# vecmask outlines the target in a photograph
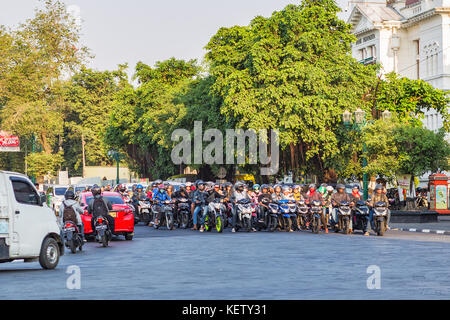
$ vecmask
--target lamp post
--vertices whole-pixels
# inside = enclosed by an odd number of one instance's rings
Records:
[[[365,119],[365,112],[359,108],[354,112],[354,123],[352,113],[347,110],[344,111],[343,115],[343,121],[346,128],[350,130],[354,130],[360,132],[363,127],[368,123]],[[367,173],[363,173],[363,185],[364,199],[367,200],[368,198],[368,177]],[[367,167],[367,159],[365,155],[366,153],[366,145],[363,140],[363,149],[362,168]],[[382,114],[382,120],[390,120],[392,116],[391,111],[385,110]]]
[[[108,156],[116,160],[117,166],[116,183],[118,186],[119,184],[119,169],[120,153],[114,150],[111,150],[107,152]]]

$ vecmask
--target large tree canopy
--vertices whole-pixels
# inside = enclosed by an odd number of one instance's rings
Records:
[[[304,0],[300,6],[290,5],[268,18],[257,17],[246,27],[221,28],[206,47],[208,51],[206,57],[210,65],[211,73],[217,78],[213,89],[225,99],[222,112],[231,118],[235,118],[239,127],[258,129],[279,129],[282,149],[290,146],[291,168],[295,169],[298,163],[306,164],[308,160],[313,159],[313,168],[324,169],[324,162],[329,158],[339,153],[338,143],[334,129],[341,123],[341,115],[345,109],[354,110],[359,107],[370,111],[369,97],[376,80],[376,67],[359,64],[349,53],[351,44],[355,39],[350,32],[350,26],[337,17],[338,8],[333,0]]]

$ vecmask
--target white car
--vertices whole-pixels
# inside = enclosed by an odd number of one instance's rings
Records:
[[[59,213],[59,208],[61,204],[64,199],[64,195],[67,190],[70,187],[67,185],[53,185],[49,187],[47,191],[47,195],[50,195],[51,199],[50,206],[55,212],[57,216]]]
[[[56,217],[52,211],[45,203],[45,195],[41,196],[27,176],[17,173],[4,171],[0,171],[0,263],[14,261],[12,260],[22,259],[26,262],[39,261],[41,265],[44,269],[52,269],[56,267],[59,261],[60,255],[64,255],[64,249],[60,234],[60,228]]]

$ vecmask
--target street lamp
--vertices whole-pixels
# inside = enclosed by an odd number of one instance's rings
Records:
[[[107,153],[108,156],[116,160],[117,164],[117,171],[116,180],[116,184],[119,185],[119,169],[120,153],[114,150],[109,150]]]
[[[355,121],[353,126],[351,126],[352,122],[352,114],[347,110],[344,111],[343,116],[343,121],[346,128],[351,130],[360,131],[362,126],[365,124],[365,112],[359,108],[354,112],[354,117]],[[364,199],[368,200],[368,177],[367,173],[363,173],[363,181]],[[365,168],[367,165],[367,160],[365,156],[363,156],[362,163],[362,167]],[[366,146],[363,141],[363,155],[365,155],[366,151]]]

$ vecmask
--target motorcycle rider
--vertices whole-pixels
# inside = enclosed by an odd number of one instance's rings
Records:
[[[384,202],[386,203],[386,207],[389,208],[389,201],[387,197],[383,192],[383,187],[380,183],[375,186],[374,192],[369,199],[367,203],[370,207],[369,218],[372,230],[375,230],[374,222],[373,217],[374,211],[373,207],[376,202]],[[390,215],[390,211],[391,210],[387,209],[387,224],[389,230]]]
[[[304,200],[304,198],[301,192],[300,193],[300,189],[301,189],[299,185],[295,185],[293,189],[293,197],[294,197],[296,201]]]
[[[157,191],[153,193],[152,202],[153,200],[154,205],[158,205],[159,206],[163,205],[163,202],[168,201],[172,200],[171,199],[166,192],[163,184],[159,184]],[[154,225],[159,225],[159,223],[161,216],[162,210],[157,210],[156,214],[154,218]]]
[[[88,214],[92,214],[91,225],[93,230],[95,230],[94,221],[95,223],[95,218],[99,216],[103,216],[107,219],[111,232],[114,233],[115,229],[115,221],[113,217],[108,212],[113,209],[111,202],[107,199],[103,198],[101,193],[101,189],[98,185],[94,185],[91,190],[93,197],[93,199],[89,201],[88,206]]]
[[[271,194],[269,193],[269,189],[267,185],[263,184],[261,187],[261,192],[258,196],[258,205],[259,203],[258,210],[258,218],[259,222],[263,223],[265,221],[265,217],[269,209],[268,204],[272,200]],[[265,202],[267,201],[267,202],[267,204],[263,203]]]
[[[193,222],[194,226],[193,226],[192,230],[197,230],[197,221],[199,212],[202,212],[200,232],[204,232],[204,217],[206,216],[208,208],[207,203],[207,199],[209,195],[205,190],[205,184],[204,182],[200,180],[197,184],[197,188],[198,188],[194,193],[193,202],[195,207],[193,217]]]
[[[281,185],[277,184],[275,185],[274,186],[274,192],[272,194],[272,200],[275,201],[282,200],[282,189]]]
[[[235,190],[232,197],[233,206],[232,211],[232,232],[236,232],[236,225],[238,217],[237,212],[237,202],[243,199],[246,199],[251,200],[247,192],[245,192],[244,188],[244,184],[241,182],[236,182],[235,186]]]
[[[81,207],[79,203],[75,199],[75,193],[71,190],[67,190],[64,195],[65,199],[61,204],[59,210],[59,218],[61,227],[64,227],[64,222],[69,221],[75,222],[80,232],[80,236],[85,243],[84,229],[84,225],[80,215],[84,213],[84,211]]]
[[[334,208],[333,207],[332,214],[332,219],[335,224],[339,223],[338,222],[338,208],[341,203],[341,202],[345,201],[352,202],[352,200],[349,194],[345,192],[345,187],[343,184],[339,184],[336,186],[337,192],[332,195],[331,198],[331,203]],[[350,233],[352,233],[352,219],[350,219]]]
[[[320,201],[324,206],[324,201],[321,193],[320,193],[316,190],[316,186],[314,184],[310,184],[309,187],[309,191],[307,192],[307,196],[306,198],[308,203],[311,204],[313,204],[311,203],[316,200]],[[327,222],[324,214],[322,210],[321,215],[321,219],[324,230],[325,228],[325,233],[329,233],[328,232]],[[307,227],[309,224],[309,222],[307,222]]]
[[[333,194],[334,190],[335,189],[331,186],[327,186],[326,188],[326,192],[323,197],[323,198],[325,202],[324,211],[327,223],[327,226],[329,223],[329,218],[331,213],[333,209],[331,202],[331,198]]]

